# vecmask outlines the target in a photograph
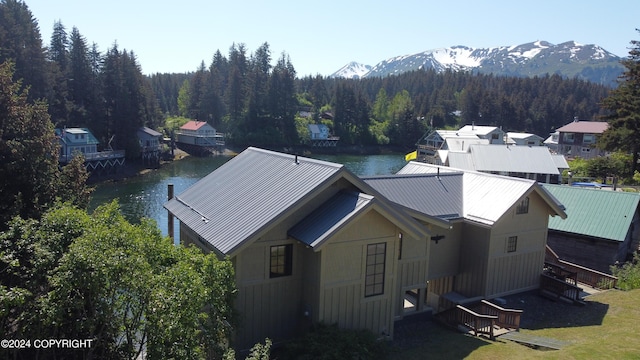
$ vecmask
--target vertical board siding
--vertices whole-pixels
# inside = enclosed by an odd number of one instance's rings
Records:
[[[278,281],[239,287],[236,302],[236,307],[241,315],[241,321],[238,331],[237,342],[238,348],[248,348],[257,342],[264,341],[265,334],[274,341],[278,341],[295,336],[294,331],[298,321],[302,316],[300,304],[296,297],[291,296],[299,286],[299,281],[293,280]]]
[[[528,253],[502,257],[493,259],[491,265],[492,269],[491,271],[492,275],[486,296],[491,297],[520,290],[525,290],[539,285],[539,276],[542,271],[544,256],[544,252],[531,252]]]

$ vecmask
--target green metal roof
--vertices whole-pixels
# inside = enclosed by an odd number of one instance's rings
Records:
[[[563,185],[540,184],[546,189],[564,205],[568,216],[564,220],[558,217],[549,217],[549,229],[554,230],[573,233],[616,241],[624,241],[640,202],[640,194],[614,191],[580,188]]]

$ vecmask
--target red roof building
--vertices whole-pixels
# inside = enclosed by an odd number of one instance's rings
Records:
[[[604,122],[588,121],[579,121],[577,120],[562,127],[557,130],[559,134],[558,141],[558,152],[568,157],[579,157],[587,159],[605,155],[605,152],[595,147],[597,139],[608,127],[608,123]]]

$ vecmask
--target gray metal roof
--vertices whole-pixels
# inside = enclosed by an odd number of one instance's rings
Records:
[[[564,155],[560,154],[551,154],[551,156],[554,161],[556,167],[560,170],[568,169],[570,168],[566,159]]]
[[[374,197],[362,193],[342,191],[338,193],[311,213],[288,231],[288,235],[314,248],[319,247],[322,243],[351,219],[365,209],[370,205]]]
[[[434,165],[412,161],[400,170],[397,174],[424,174],[432,177],[440,170],[440,179],[446,179],[449,172],[462,172],[462,183],[456,188],[448,188],[446,193],[441,194],[451,196],[454,201],[458,201],[454,194],[457,190],[462,200],[462,218],[485,224],[491,225],[502,217],[514,204],[532,191],[536,191],[550,207],[552,215],[558,215],[564,218],[566,214],[563,209],[563,205],[552,195],[533,180],[523,179],[471,171],[465,171]],[[399,200],[401,205],[410,207],[411,201],[432,201],[427,197],[411,200],[409,195],[394,197],[387,189],[391,186],[383,187],[379,186],[380,192],[391,199]],[[415,189],[417,194],[421,194],[423,189]],[[437,216],[436,212],[432,212],[428,215]]]
[[[470,146],[469,153],[450,152],[448,156],[448,162],[451,167],[485,172],[511,172],[516,173],[559,174],[556,164],[547,147],[537,146],[530,147],[526,146],[486,145],[475,144]]]
[[[162,136],[162,134],[161,133],[150,128],[145,126],[138,129],[138,131],[145,133],[151,136],[156,137]]]
[[[232,256],[245,245],[258,238],[299,209],[309,201],[322,193],[338,180],[344,179],[352,184],[355,189],[371,195],[359,194],[353,214],[343,212],[349,209],[349,197],[336,197],[314,210],[319,221],[315,228],[292,230],[301,241],[317,246],[353,215],[371,204],[390,221],[413,236],[426,237],[430,232],[409,215],[350,172],[343,165],[255,148],[249,148],[244,151],[166,203],[164,207],[198,235],[203,243],[208,243],[212,249],[222,254]],[[335,215],[326,209],[338,209]],[[333,226],[328,231],[326,226]]]
[[[303,198],[321,185],[331,182],[344,170],[343,165],[300,157],[288,155],[255,148],[249,148],[166,203],[165,208],[222,254],[231,254],[247,240],[267,230],[274,220],[288,211],[293,211]]]
[[[463,200],[462,181],[463,173],[457,173],[443,173],[438,176],[437,174],[401,175],[382,176],[365,178],[363,180],[390,200],[405,207],[420,213],[446,220],[463,218]]]

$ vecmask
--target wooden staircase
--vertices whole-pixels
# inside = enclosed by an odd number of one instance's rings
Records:
[[[460,305],[436,315],[439,320],[447,325],[458,329],[458,330],[478,336],[482,335],[494,340],[498,336],[513,331],[518,331],[519,329],[522,310],[508,309],[503,308],[486,300],[481,300],[479,304],[471,307],[467,307]]]

